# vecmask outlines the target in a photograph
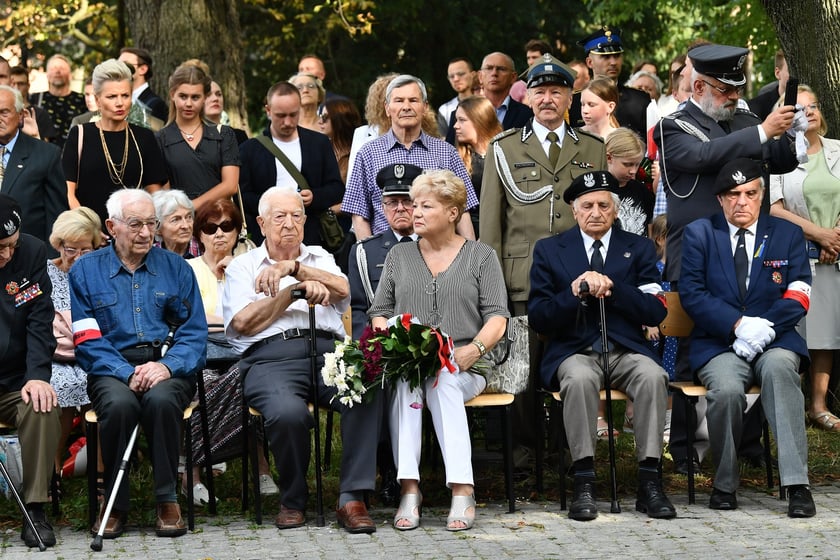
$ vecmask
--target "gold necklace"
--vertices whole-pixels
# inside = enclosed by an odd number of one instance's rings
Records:
[[[109,175],[113,184],[122,186],[124,188],[129,188],[124,182],[124,178],[127,166],[129,141],[129,136],[137,152],[140,166],[140,170],[138,182],[133,188],[141,187],[144,170],[143,158],[135,136],[128,123],[125,128],[126,132],[126,136],[123,156],[119,165],[116,164],[111,157],[104,135],[103,129],[97,125]]]
[[[203,125],[200,121],[199,124],[191,131],[193,132],[188,133],[179,127],[179,130],[188,142],[193,142],[195,138],[195,134],[198,129]]]

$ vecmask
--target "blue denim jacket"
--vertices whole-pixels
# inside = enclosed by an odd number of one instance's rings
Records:
[[[175,331],[174,342],[160,362],[168,367],[173,377],[194,376],[205,364],[207,325],[200,294],[193,271],[183,258],[168,251],[153,247],[140,267],[132,273],[123,266],[113,247],[107,247],[84,256],[75,263],[69,273],[74,339],[78,364],[90,375],[108,375],[127,381],[134,368],[119,351],[145,344],[161,344],[165,339],[169,329],[164,318],[167,311],[186,321]]]

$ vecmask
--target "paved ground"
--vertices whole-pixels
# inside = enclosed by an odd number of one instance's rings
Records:
[[[413,532],[397,532],[387,524],[393,510],[377,509],[372,513],[381,526],[374,535],[349,535],[335,525],[333,515],[327,515],[328,526],[321,528],[312,526],[280,532],[269,522],[261,527],[240,517],[199,519],[196,532],[177,539],[156,538],[151,527],[131,527],[121,539],[106,541],[102,553],[92,553],[88,534],[61,527],[57,546],[42,554],[24,547],[17,530],[0,534],[0,559],[32,558],[57,559],[107,558],[161,560],[177,559],[200,560],[266,559],[439,558],[487,559],[504,558],[606,558],[619,554],[625,558],[775,558],[840,558],[840,483],[813,488],[819,515],[813,519],[793,520],[786,517],[786,505],[771,494],[749,490],[739,494],[740,510],[720,513],[706,508],[707,495],[698,493],[698,504],[689,507],[686,495],[672,495],[679,517],[669,521],[654,521],[634,511],[634,502],[628,495],[622,499],[622,514],[609,514],[609,502],[600,502],[601,516],[591,523],[572,522],[555,502],[518,503],[516,514],[507,514],[504,503],[480,504],[475,529],[457,534],[444,531],[446,510],[438,509],[424,511],[423,527]]]

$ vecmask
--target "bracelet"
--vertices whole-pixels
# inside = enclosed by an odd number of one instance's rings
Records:
[[[300,269],[300,262],[296,260],[294,262],[294,267],[291,276],[296,277],[297,277],[298,274]]]
[[[472,340],[471,343],[477,347],[479,351],[480,356],[484,356],[487,352],[487,348],[486,347],[481,340],[477,339]]]

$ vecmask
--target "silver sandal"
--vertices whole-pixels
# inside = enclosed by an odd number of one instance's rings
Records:
[[[393,525],[395,529],[403,531],[412,530],[418,528],[420,524],[420,519],[422,515],[422,494],[419,492],[415,494],[402,494],[399,506],[393,521]],[[403,520],[410,524],[401,526],[397,522]]]
[[[452,496],[450,512],[447,518],[447,523],[446,530],[453,532],[467,530],[472,528],[474,523],[476,503],[474,495],[467,496]],[[452,524],[459,521],[465,525],[462,527],[453,527]],[[472,508],[472,514],[468,515],[467,509]]]

